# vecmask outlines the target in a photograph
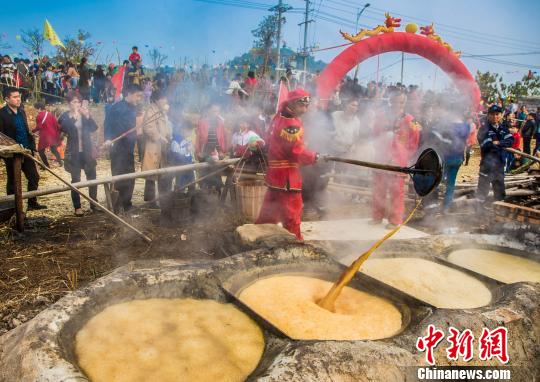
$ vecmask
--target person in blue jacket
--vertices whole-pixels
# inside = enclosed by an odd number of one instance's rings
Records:
[[[453,200],[457,174],[463,162],[465,149],[468,137],[470,133],[470,125],[465,120],[465,111],[463,106],[458,102],[454,102],[449,105],[449,109],[442,112],[442,117],[432,131],[433,136],[437,138],[435,145],[439,150],[444,164],[444,170],[445,192],[442,211],[444,213],[448,212]]]
[[[506,196],[504,181],[504,148],[508,148],[512,146],[513,140],[513,136],[502,122],[503,116],[503,108],[497,105],[492,105],[488,110],[487,118],[483,123],[478,132],[477,139],[480,146],[481,158],[477,191],[477,197],[481,202],[485,202],[491,185],[493,189],[494,197],[496,201],[504,200]]]

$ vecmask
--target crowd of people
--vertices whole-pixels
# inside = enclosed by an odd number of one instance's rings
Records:
[[[0,111],[0,131],[14,139],[25,148],[37,152],[45,165],[50,166],[46,151],[50,150],[58,164],[71,174],[71,182],[80,182],[83,169],[88,180],[95,179],[98,153],[95,135],[99,128],[90,110],[90,103],[107,102],[102,139],[108,151],[112,176],[135,172],[137,159],[141,162],[143,171],[197,162],[212,162],[228,157],[240,157],[257,171],[266,171],[268,191],[259,222],[280,222],[301,239],[299,224],[302,208],[302,197],[313,199],[309,194],[325,188],[320,180],[322,172],[344,170],[318,161],[319,153],[370,160],[402,166],[410,165],[425,147],[434,147],[444,162],[445,193],[442,204],[443,214],[451,209],[457,173],[462,164],[468,165],[472,147],[479,144],[481,157],[477,198],[485,202],[492,184],[495,201],[504,199],[504,173],[513,170],[519,158],[503,149],[509,147],[535,154],[539,149],[540,107],[535,114],[514,103],[490,105],[484,115],[468,108],[463,97],[450,92],[442,93],[424,92],[416,86],[386,85],[371,81],[364,87],[355,80],[345,79],[330,100],[322,100],[310,107],[318,74],[311,75],[304,81],[306,90],[297,89],[299,81],[290,69],[278,80],[248,70],[245,76],[233,73],[225,67],[195,71],[178,70],[172,73],[160,69],[153,77],[146,75],[137,47],[133,47],[131,55],[123,64],[125,70],[121,100],[115,99],[116,90],[111,79],[120,67],[112,64],[104,70],[102,64],[91,70],[85,57],[77,64],[54,65],[47,60],[31,65],[26,59],[13,62],[6,55],[0,68],[5,106]],[[381,224],[386,217],[390,229],[403,222],[406,176],[375,172],[371,178],[372,195],[372,224]],[[146,178],[144,200],[163,209],[172,190],[191,192],[184,185],[193,183],[194,173]],[[30,132],[23,101],[37,88],[25,85],[28,77],[39,80],[44,102],[34,104],[38,112],[34,129]],[[131,210],[134,179],[114,183],[119,194],[118,209],[126,213]],[[29,191],[38,189],[39,173],[28,159],[22,164]],[[219,175],[207,177],[201,185],[220,193],[231,184]],[[57,116],[49,106],[58,99],[67,101],[68,110]],[[84,215],[79,195],[73,191],[72,200],[76,216]],[[8,176],[7,194],[13,193],[12,163],[5,159]],[[304,188],[299,166],[317,163],[318,171],[304,172]],[[288,89],[289,97],[277,105],[281,86]],[[29,200],[29,209],[46,208],[34,199]],[[90,198],[97,199],[97,188],[90,187]],[[315,150],[310,152],[304,145],[304,139]],[[33,133],[40,133],[37,146]],[[308,125],[304,130],[301,115]]]

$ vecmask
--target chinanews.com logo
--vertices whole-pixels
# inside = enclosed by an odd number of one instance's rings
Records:
[[[427,335],[417,338],[416,347],[418,351],[425,352],[425,361],[431,367],[419,367],[417,371],[417,379],[423,380],[510,380],[512,370],[493,367],[438,367],[433,367],[436,363],[434,351],[445,338],[449,345],[445,348],[447,360],[454,361],[461,360],[466,363],[474,359],[476,349],[478,357],[481,361],[497,360],[501,365],[505,365],[509,362],[508,347],[508,332],[506,327],[498,327],[494,329],[484,328],[475,347],[475,336],[469,328],[462,331],[450,326],[447,334],[430,323],[427,329]]]

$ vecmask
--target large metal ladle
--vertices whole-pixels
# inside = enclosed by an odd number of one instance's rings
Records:
[[[442,160],[434,149],[428,148],[423,151],[414,165],[410,167],[403,167],[392,165],[388,165],[377,163],[344,158],[329,156],[323,157],[327,161],[331,161],[351,164],[380,170],[403,173],[411,175],[415,191],[418,195],[422,197],[427,195],[437,187],[442,178]]]

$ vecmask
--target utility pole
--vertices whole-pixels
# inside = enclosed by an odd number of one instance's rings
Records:
[[[303,50],[303,71],[304,73],[303,78],[303,82],[305,85],[306,77],[307,66],[308,54],[307,44],[308,32],[308,24],[314,21],[315,20],[309,20],[310,6],[310,0],[305,0],[306,4],[305,11],[305,15],[304,22],[297,25],[304,25],[304,29]]]
[[[366,3],[361,10],[358,10],[356,20],[355,32],[357,33],[358,31],[359,18],[365,10],[366,8],[370,6],[370,3]],[[355,70],[354,75],[354,79],[357,79],[358,77],[359,68],[359,64],[357,64]]]
[[[401,59],[401,71],[400,82],[403,86],[405,84],[403,83],[404,77],[404,52],[402,52]]]
[[[283,4],[282,0],[279,0],[278,5],[271,8],[269,10],[277,13],[278,18],[277,23],[278,23],[277,28],[277,53],[276,72],[276,76],[279,82],[280,75],[279,77],[279,69],[281,66],[280,59],[281,59],[280,55],[281,45],[281,27],[284,22],[284,18],[282,17],[283,13],[287,12],[289,10],[293,8],[287,4]]]

